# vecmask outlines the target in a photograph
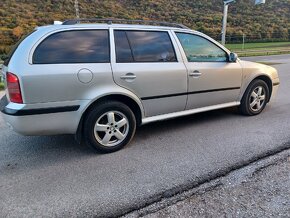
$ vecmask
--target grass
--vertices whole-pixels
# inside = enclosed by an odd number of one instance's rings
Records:
[[[245,49],[258,49],[275,48],[279,48],[284,47],[282,48],[289,47],[290,49],[290,42],[267,42],[265,43],[245,43]],[[238,44],[227,44],[226,47],[231,50],[242,50],[242,44],[240,43]]]
[[[286,54],[290,54],[290,42],[268,42],[266,43],[246,43],[244,49],[242,48],[242,44],[227,44],[226,47],[230,50],[237,53],[240,56],[248,56],[267,55]]]

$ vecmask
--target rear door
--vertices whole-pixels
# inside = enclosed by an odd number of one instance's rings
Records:
[[[114,44],[115,50],[113,53],[112,67],[115,83],[130,90],[138,96],[142,101],[145,111],[146,117],[180,111],[185,109],[187,97],[187,73],[186,68],[182,60],[179,52],[176,52],[178,46],[172,40],[172,36],[170,32],[166,30],[163,31],[159,30],[139,30],[117,29],[112,30],[113,38],[110,44]]]

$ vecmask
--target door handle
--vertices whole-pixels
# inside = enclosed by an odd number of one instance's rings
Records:
[[[136,77],[136,75],[132,73],[128,73],[125,75],[120,77],[121,79],[128,80],[134,80]]]
[[[189,73],[189,76],[196,77],[198,77],[202,75],[202,73],[197,70],[194,71]]]

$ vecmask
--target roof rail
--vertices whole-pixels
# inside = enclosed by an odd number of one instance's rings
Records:
[[[62,25],[72,25],[82,23],[105,23],[109,24],[118,23],[129,23],[133,24],[134,23],[139,24],[158,25],[162,26],[175,27],[185,29],[190,29],[190,28],[182,24],[166,22],[162,21],[143,20],[136,20],[118,19],[112,19],[94,18],[89,18],[87,19],[73,19],[64,21]]]

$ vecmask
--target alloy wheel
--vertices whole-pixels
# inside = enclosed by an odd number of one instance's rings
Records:
[[[110,111],[101,115],[96,122],[94,128],[94,134],[95,138],[101,145],[110,147],[115,146],[122,142],[126,137],[128,135],[129,127],[129,122],[127,117],[122,113],[118,111]]]
[[[266,95],[265,88],[262,86],[257,86],[252,92],[250,96],[250,107],[252,111],[256,112],[260,110],[264,105],[266,101]]]

